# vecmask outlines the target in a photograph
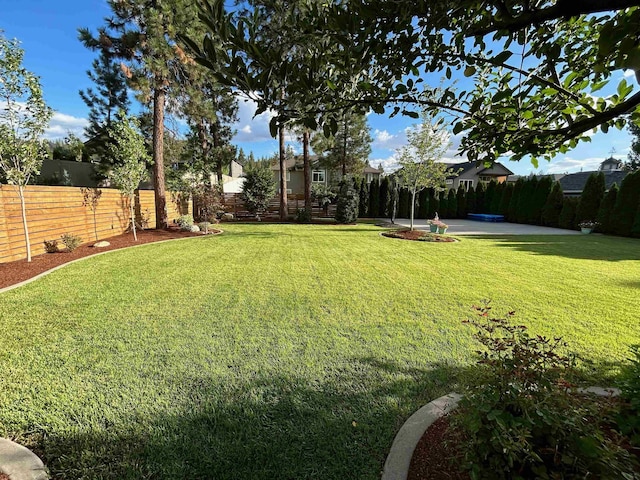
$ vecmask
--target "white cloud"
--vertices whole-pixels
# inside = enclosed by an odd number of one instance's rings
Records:
[[[381,166],[386,173],[391,173],[397,170],[399,166],[398,160],[396,154],[395,154],[383,159],[370,159],[370,165],[378,168]]]
[[[61,139],[72,133],[80,138],[84,138],[84,129],[89,123],[87,119],[77,117],[59,112],[54,112],[48,127],[45,131],[43,137],[48,140],[52,140]]]
[[[257,109],[257,105],[255,101],[250,99],[240,98],[238,108],[238,122],[233,126],[237,131],[233,141],[237,142],[256,142],[273,140],[269,130],[269,122],[276,114],[272,111],[266,111],[257,116],[254,116]]]
[[[565,157],[560,160],[553,160],[552,162],[546,170],[546,173],[550,174],[557,173],[573,173],[583,171],[596,171],[603,160],[602,157],[595,157],[579,159],[575,159],[570,157]]]
[[[631,69],[628,69],[624,71],[624,77],[627,78],[635,76],[635,71]]]

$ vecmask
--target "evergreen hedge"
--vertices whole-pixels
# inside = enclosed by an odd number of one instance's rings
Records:
[[[514,184],[509,182],[505,182],[506,185],[503,189],[501,197],[499,206],[498,213],[502,215],[507,216],[508,209],[514,190]]]
[[[614,183],[609,190],[602,201],[595,220],[600,224],[596,227],[596,231],[607,234],[612,233],[612,218],[619,190],[618,185]]]
[[[457,202],[457,198],[456,193],[454,189],[449,189],[447,196],[447,218],[457,218],[458,207]]]
[[[598,174],[593,173],[588,178],[580,198],[576,213],[576,219],[577,223],[584,221],[595,221],[601,204],[604,198],[605,192],[605,180],[603,172],[599,172]]]
[[[373,179],[369,186],[369,202],[367,214],[368,217],[373,218],[377,217],[379,210],[380,206],[379,183],[378,179]]]
[[[559,182],[554,182],[552,188],[542,209],[541,220],[542,225],[552,227],[558,227],[560,214],[563,208],[563,200],[564,198],[561,186]]]
[[[475,190],[475,207],[472,213],[485,213],[485,196],[486,190],[483,182],[479,182]]]
[[[359,191],[359,203],[358,210],[361,217],[367,215],[369,208],[369,189],[367,184],[364,178],[361,181]]]
[[[532,202],[529,223],[537,225],[542,225],[542,211],[551,191],[554,182],[550,176],[542,176],[537,182]]]
[[[428,219],[429,203],[429,193],[427,189],[422,189],[418,195],[418,206],[416,218],[423,219]]]
[[[391,194],[389,181],[388,177],[384,177],[380,183],[379,190],[379,202],[378,217],[383,218],[390,214],[389,207],[391,200]]]
[[[337,200],[335,220],[339,223],[350,224],[355,222],[358,216],[358,208],[359,198],[357,192],[353,187],[351,182],[341,182]]]
[[[476,196],[475,189],[472,185],[470,187],[466,194],[466,199],[467,207],[466,209],[467,213],[475,213],[476,209]]]
[[[559,217],[558,224],[560,228],[569,229],[573,230],[576,229],[576,224],[575,219],[578,200],[577,198],[563,198],[563,207],[560,213]]]
[[[457,198],[457,217],[463,219],[467,218],[467,207],[466,190],[462,185],[458,187],[456,194]]]
[[[611,232],[617,235],[626,236],[630,236],[634,224],[638,206],[640,199],[640,170],[626,176],[622,182],[618,193],[611,220]]]

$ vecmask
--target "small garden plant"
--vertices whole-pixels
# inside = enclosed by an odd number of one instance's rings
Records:
[[[61,236],[61,242],[65,245],[67,252],[72,252],[78,248],[81,245],[82,241],[81,237],[70,233],[66,233]]]
[[[462,401],[459,415],[455,419],[468,440],[464,448],[469,473],[473,479],[525,479],[532,478],[555,479],[610,478],[629,479],[640,478],[634,473],[634,467],[630,454],[604,433],[600,425],[602,404],[571,392],[568,379],[572,371],[572,358],[567,352],[563,339],[529,335],[525,326],[511,323],[514,312],[509,312],[505,318],[497,318],[491,314],[491,306],[487,303],[474,308],[478,317],[465,321],[476,329],[474,337],[483,347],[478,353],[483,372],[476,386],[471,388]]]

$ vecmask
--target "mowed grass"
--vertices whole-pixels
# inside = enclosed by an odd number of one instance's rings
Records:
[[[517,310],[516,320],[527,324],[533,333],[563,336],[578,355],[585,379],[602,383],[626,359],[629,345],[640,342],[640,241],[600,236],[467,238],[456,244],[409,242],[379,236],[380,229],[371,225],[339,226],[226,225],[224,235],[171,242],[110,253],[69,266],[27,286],[0,295],[0,434],[35,448],[58,479],[377,479],[396,431],[411,413],[429,400],[461,387],[474,373],[472,331],[460,322],[471,315],[470,306],[490,297],[497,311]]]

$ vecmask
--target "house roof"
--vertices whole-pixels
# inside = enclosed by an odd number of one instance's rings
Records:
[[[603,173],[605,180],[605,189],[608,190],[615,183],[619,185],[628,173],[624,171],[606,171],[602,172],[592,171],[580,172],[566,175],[559,180],[564,193],[573,192],[582,192],[590,175],[594,173]]]
[[[383,169],[381,168],[376,168],[371,166],[367,164],[364,168],[363,173],[377,173],[379,174],[383,172]]]
[[[478,169],[474,172],[478,175],[497,176],[503,176],[514,175],[511,171],[499,162],[495,162],[489,167],[485,167],[482,162],[461,162],[463,163],[449,164],[450,168],[455,172],[458,171],[457,175],[452,175],[447,178],[454,178],[458,176],[474,169]]]
[[[602,162],[601,165],[607,165],[609,164],[618,165],[622,163],[623,162],[619,160],[614,158],[615,157],[609,157]]]

